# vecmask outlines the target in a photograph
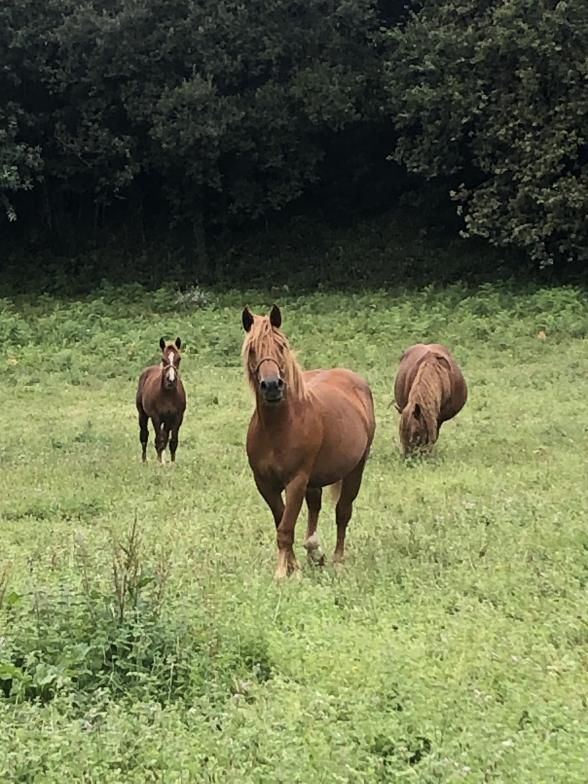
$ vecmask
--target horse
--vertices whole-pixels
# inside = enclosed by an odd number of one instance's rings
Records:
[[[246,306],[241,315],[246,334],[242,348],[242,358],[246,378],[255,396],[255,408],[247,431],[246,452],[257,489],[271,510],[276,528],[278,554],[275,578],[279,580],[299,569],[293,548],[295,526],[304,499],[308,508],[308,522],[304,546],[310,561],[323,566],[324,558],[316,532],[324,487],[332,485],[336,501],[335,515],[337,531],[334,561],[336,565],[344,560],[346,529],[352,514],[352,507],[360,489],[365,465],[375,433],[375,419],[372,393],[366,381],[351,370],[340,368],[303,371],[289,346],[288,340],[281,330],[281,310],[274,304],[268,316],[254,315]]]
[[[444,345],[419,343],[411,346],[402,354],[394,388],[395,407],[401,415],[399,429],[401,445],[405,456],[421,451],[430,451],[438,438],[442,423],[451,419],[459,413],[466,403],[468,395],[467,385],[461,370],[451,352]]]
[[[163,464],[165,460],[165,450],[169,441],[171,459],[174,463],[178,442],[178,437],[186,407],[186,395],[179,371],[181,359],[180,350],[182,343],[178,336],[174,342],[167,343],[162,336],[159,343],[162,354],[161,364],[148,367],[140,375],[136,396],[136,405],[138,413],[140,433],[140,441],[142,448],[142,462],[146,463],[146,454],[148,439],[148,421],[151,417],[155,435],[155,446],[158,461]]]

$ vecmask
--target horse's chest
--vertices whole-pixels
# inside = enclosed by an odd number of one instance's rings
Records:
[[[256,475],[265,480],[285,486],[298,471],[303,460],[303,451],[290,447],[287,451],[278,447],[268,447],[258,443],[251,443],[248,449],[249,462]]]

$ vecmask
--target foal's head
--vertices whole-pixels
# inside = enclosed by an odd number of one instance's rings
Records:
[[[179,370],[181,359],[180,350],[182,343],[178,336],[174,342],[166,343],[163,337],[160,340],[160,346],[162,354],[162,382],[165,389],[172,389],[177,386],[179,375]]]
[[[287,339],[280,329],[282,319],[280,309],[274,304],[268,316],[259,316],[254,314],[246,307],[242,314],[242,323],[247,334],[243,343],[242,354],[245,371],[251,386],[266,405],[276,405],[283,401],[288,393],[300,398],[303,394],[302,373],[289,347]]]

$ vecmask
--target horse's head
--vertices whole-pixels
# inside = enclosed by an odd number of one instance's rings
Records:
[[[281,322],[281,313],[279,308],[274,304],[268,316],[257,316],[245,307],[242,314],[242,323],[247,334],[243,344],[242,354],[245,370],[251,385],[266,405],[277,405],[285,398],[290,379],[295,370],[294,363],[286,338],[280,330]]]
[[[165,389],[172,389],[176,387],[178,383],[179,374],[179,370],[181,359],[180,349],[182,344],[181,340],[178,336],[174,342],[166,343],[163,337],[160,340],[160,347],[162,354],[162,383]]]
[[[419,402],[409,402],[402,411],[399,425],[400,437],[401,442],[405,455],[422,450],[433,445],[437,439],[438,431],[436,420]]]

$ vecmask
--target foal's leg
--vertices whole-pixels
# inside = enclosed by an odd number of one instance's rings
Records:
[[[179,430],[183,421],[181,416],[172,423],[171,430],[171,437],[169,445],[170,449],[171,461],[175,463],[175,456],[178,445]]]
[[[149,434],[148,429],[148,417],[143,408],[138,406],[139,421],[140,435],[140,441],[142,449],[142,462],[146,462],[146,454]]]
[[[164,432],[165,425],[162,419],[157,416],[152,416],[152,420],[155,433],[155,447],[157,455],[157,460],[163,465],[165,458],[163,454],[167,440],[167,437]]]
[[[304,544],[308,556],[311,561],[318,565],[324,565],[324,554],[321,548],[316,532],[319,514],[321,509],[322,488],[307,488],[306,493],[306,501],[308,509],[308,521],[306,537]]]
[[[336,506],[336,514],[337,536],[336,546],[334,554],[334,563],[341,563],[344,559],[344,547],[345,543],[346,529],[352,514],[352,510],[353,502],[357,496],[361,485],[362,477],[367,455],[366,455],[350,474],[345,477],[342,483],[340,496]]]
[[[164,464],[165,462],[165,451],[168,445],[169,438],[170,434],[170,427],[169,422],[164,420],[161,425],[161,463]]]

